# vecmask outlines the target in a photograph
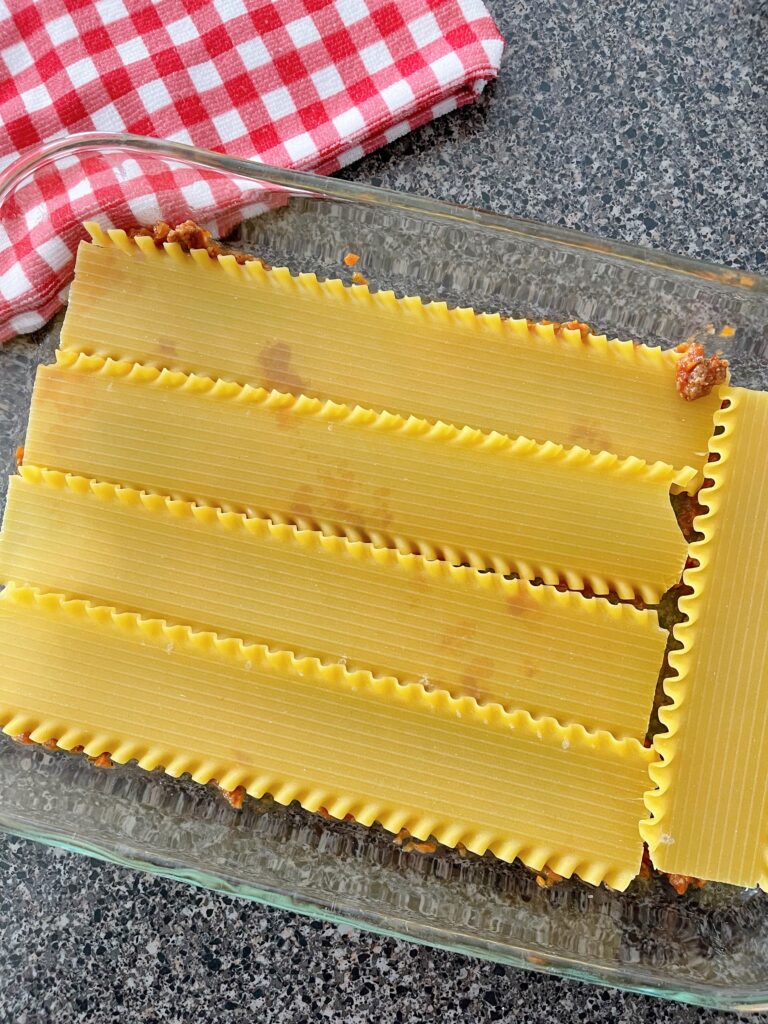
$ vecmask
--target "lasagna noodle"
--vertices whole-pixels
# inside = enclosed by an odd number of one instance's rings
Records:
[[[7,733],[29,732],[35,741],[55,739],[65,748],[81,744],[89,754],[108,752],[119,763],[135,758],[146,770],[161,766],[174,777],[188,771],[201,784],[215,778],[228,791],[242,784],[256,798],[268,792],[283,805],[295,800],[311,811],[323,806],[336,817],[351,813],[363,825],[378,820],[392,833],[404,827],[420,839],[433,835],[451,847],[460,841],[477,854],[489,850],[507,862],[518,856],[537,869],[547,863],[559,872],[625,889],[640,866],[641,845],[637,826],[651,753],[639,743],[533,721],[524,713],[506,714],[496,704],[480,709],[474,702],[346,669],[203,634],[49,594],[9,587],[0,598],[0,721]]]
[[[681,600],[681,610],[689,617],[675,632],[683,647],[669,659],[678,676],[665,683],[673,704],[660,712],[668,731],[657,738],[656,745],[665,762],[652,770],[658,787],[646,800],[654,818],[642,826],[655,863],[661,870],[746,886],[768,887],[766,858],[768,811],[768,509],[768,473],[764,456],[768,447],[768,395],[741,389],[723,389],[720,395],[731,403],[716,419],[725,432],[713,438],[712,449],[721,457],[707,470],[714,484],[700,498],[710,510],[694,524],[704,537],[692,545],[690,554],[699,564],[685,573],[693,593]]]
[[[597,594],[614,590],[627,599],[639,594],[651,604],[680,577],[687,548],[668,499],[671,484],[687,477],[660,463],[653,465],[528,441],[364,410],[120,362],[64,353],[58,366],[40,368],[26,445],[27,458],[35,464],[286,519],[311,527],[320,523],[325,531],[366,537],[376,543],[474,565],[582,589],[586,582]]]
[[[25,466],[11,484],[4,531],[0,544],[0,574],[9,579],[228,634],[360,668],[514,708],[628,736],[644,737],[665,640],[654,613],[609,603],[422,558],[229,513]]]
[[[81,244],[62,337],[63,348],[159,365],[190,372],[409,415],[544,441],[669,463],[677,468],[703,466],[716,405],[716,395],[686,404],[675,392],[676,353],[588,335],[575,328],[536,325],[413,298],[397,299],[391,291],[371,293],[366,286],[345,287],[339,279],[321,282],[312,274],[291,275],[287,269],[265,269],[258,261],[239,266],[232,255],[211,259],[203,249],[186,255],[175,243],[158,250],[151,238],[128,239],[120,230],[106,234],[96,225],[87,225],[97,244]]]

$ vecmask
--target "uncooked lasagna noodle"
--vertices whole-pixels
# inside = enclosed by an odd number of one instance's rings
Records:
[[[453,564],[467,563],[579,589],[587,584],[598,594],[613,590],[626,599],[638,594],[651,604],[680,577],[687,549],[669,501],[670,486],[690,476],[665,466],[557,446],[400,417],[140,366],[65,353],[57,366],[40,368],[25,453],[32,463],[212,503],[355,536],[433,557],[437,553]]]
[[[62,337],[63,348],[136,361],[394,413],[572,446],[701,469],[717,403],[715,395],[690,403],[680,401],[673,386],[678,353],[594,336],[574,326],[535,325],[414,298],[396,299],[392,292],[372,292],[364,285],[345,287],[339,279],[321,282],[312,274],[291,275],[286,268],[265,269],[258,260],[240,266],[232,255],[211,259],[204,249],[187,254],[176,243],[159,250],[151,238],[130,239],[121,231],[106,232],[90,224],[95,244],[81,244]]]
[[[4,534],[0,540],[0,576],[219,632],[415,682],[528,712],[643,739],[665,641],[654,612],[583,597],[400,553],[218,510],[26,466],[11,480]]]
[[[606,733],[589,734],[577,726],[564,730],[551,721],[534,723],[522,710],[509,715],[496,704],[481,708],[469,698],[456,700],[445,693],[331,666],[177,626],[11,586],[0,596],[0,722],[7,733],[26,733],[35,741],[55,740],[66,749],[81,745],[89,755],[107,752],[119,763],[135,758],[144,769],[162,767],[174,777],[188,771],[201,784],[215,779],[225,790],[243,786],[254,797],[269,793],[283,805],[295,800],[311,811],[324,807],[336,817],[350,813],[366,826],[378,821],[393,833],[404,827],[417,838],[432,836],[451,847],[460,842],[478,854],[488,850],[508,862],[518,856],[536,869],[547,864],[560,873],[624,889],[638,870],[642,850],[637,827],[651,754],[636,740],[615,741]]]
[[[720,457],[707,469],[714,485],[703,490],[700,499],[710,510],[694,524],[704,537],[692,545],[691,556],[699,565],[686,571],[685,580],[694,593],[681,599],[680,607],[688,620],[674,631],[683,647],[669,659],[677,675],[665,684],[674,703],[660,712],[668,731],[657,738],[656,747],[664,762],[651,768],[658,789],[648,795],[647,803],[654,819],[642,825],[655,865],[665,871],[747,886],[768,887],[766,824],[768,820],[768,509],[768,394],[739,389],[723,389],[719,395],[731,404],[715,417],[721,432],[711,440],[712,451]]]

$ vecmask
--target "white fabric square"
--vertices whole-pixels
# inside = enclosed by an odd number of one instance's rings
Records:
[[[255,186],[254,182],[241,178],[233,178],[231,183],[242,192],[249,192],[254,190]],[[253,156],[253,160],[260,160],[258,154]],[[245,214],[243,214],[244,218]]]
[[[247,134],[247,128],[236,109],[232,109],[212,118],[215,127],[221,138],[222,142],[227,143],[239,138]]]
[[[24,218],[28,229],[32,230],[45,220],[49,216],[48,207],[44,202],[31,208],[25,213]],[[0,251],[2,251],[1,246]]]
[[[463,63],[456,53],[449,53],[430,64],[432,70],[440,84],[445,85],[455,82],[459,79],[463,78],[465,71]]]
[[[34,61],[30,52],[25,43],[20,42],[3,50],[0,55],[13,76],[34,65]]]
[[[311,16],[308,15],[285,24],[285,28],[295,46],[299,47],[306,46],[314,42],[318,41],[321,37],[316,25]]]
[[[406,134],[410,129],[409,121],[403,121],[386,129],[384,132],[385,139],[390,143]]]
[[[125,125],[122,118],[114,104],[110,103],[96,111],[91,115],[91,119],[96,130],[103,131],[124,131]]]
[[[141,38],[136,37],[118,45],[116,49],[124,65],[128,65],[149,57],[149,51]]]
[[[0,276],[0,295],[8,301],[12,301],[31,289],[31,285],[24,272],[19,264],[14,264],[10,269]]]
[[[247,70],[252,70],[270,63],[272,58],[268,50],[265,45],[259,37],[255,37],[237,46],[237,51],[243,63]]]
[[[493,39],[494,40],[482,40],[481,45],[487,56],[491,64],[496,67],[499,65],[503,50],[504,45],[502,41]]]
[[[209,61],[187,68],[187,71],[197,92],[202,93],[222,85],[222,79],[213,61]]]
[[[67,196],[71,202],[75,202],[80,199],[84,198],[92,193],[92,187],[90,183],[87,179],[83,179],[68,190]]]
[[[433,118],[439,117],[456,109],[456,96],[449,96],[444,99],[433,106],[431,112]]]
[[[144,173],[139,163],[136,160],[128,159],[114,168],[114,175],[117,181],[123,183],[140,178]]]
[[[436,19],[432,13],[428,13],[413,21],[408,23],[408,29],[416,44],[421,48],[426,46],[438,39],[443,35]]]
[[[342,166],[346,166],[360,159],[366,155],[364,149],[360,146],[353,146],[338,157],[339,164]]]
[[[65,14],[60,17],[49,22],[46,27],[49,36],[54,45],[60,45],[78,36],[78,30],[73,20],[69,14]]]
[[[283,144],[289,155],[293,161],[298,161],[307,157],[316,155],[317,151],[317,146],[309,133],[303,133],[303,134],[284,140]]]
[[[103,25],[107,25],[124,18],[128,17],[128,12],[122,0],[98,0],[95,6]]]
[[[52,102],[51,97],[45,85],[41,83],[40,84],[20,94],[20,98],[24,106],[27,114],[51,106]]]
[[[186,16],[166,26],[166,29],[173,43],[177,46],[190,41],[199,37],[199,33],[191,17]]]
[[[311,78],[319,97],[325,99],[344,91],[344,83],[336,67],[331,64],[320,70],[311,74]]]
[[[75,156],[68,156],[57,160],[56,163],[57,170],[61,172],[69,170],[75,167],[80,167],[80,159]]]
[[[200,209],[209,208],[215,205],[215,200],[210,187],[207,182],[200,180],[190,185],[182,187],[181,191],[191,208],[196,209]]]
[[[172,100],[167,88],[162,80],[158,79],[154,81],[146,83],[138,88],[137,92],[148,113],[153,113],[171,104]]]
[[[365,126],[365,120],[361,111],[355,106],[333,118],[333,124],[337,131],[341,137],[349,137]]]
[[[379,41],[371,45],[360,50],[360,57],[365,67],[369,74],[373,74],[383,69],[391,66],[394,62],[391,52],[384,41]]]
[[[286,87],[280,87],[265,94],[261,97],[264,104],[271,119],[275,120],[295,112],[296,108],[289,91]]]
[[[99,74],[94,62],[90,57],[85,57],[65,67],[73,86],[79,88],[98,78]]]
[[[349,26],[358,22],[369,16],[369,11],[367,6],[363,0],[335,0],[335,7],[340,18],[345,26]]]
[[[21,335],[29,334],[39,329],[44,326],[45,322],[41,315],[33,311],[28,311],[19,314],[11,318],[10,325],[14,333]]]
[[[468,22],[486,17],[488,15],[488,11],[482,0],[459,0],[459,6],[464,17]]]
[[[394,112],[406,106],[414,100],[414,93],[407,81],[401,80],[394,83],[381,91],[381,97],[391,112]]]
[[[152,195],[148,194],[137,197],[128,200],[127,204],[133,215],[137,223],[151,224],[159,221],[163,219],[162,211],[156,197]]]
[[[247,14],[248,10],[243,0],[214,0],[214,6],[221,19],[225,22],[242,15]]]
[[[189,131],[185,128],[182,128],[168,135],[169,141],[181,143],[189,145],[193,144]]]
[[[68,247],[60,237],[55,236],[36,246],[36,251],[39,257],[54,271],[59,271],[69,263],[72,259],[72,255]]]

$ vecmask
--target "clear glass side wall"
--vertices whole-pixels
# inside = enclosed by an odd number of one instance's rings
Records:
[[[382,830],[326,822],[299,809],[252,801],[237,815],[211,790],[132,767],[106,772],[76,758],[24,746],[0,739],[0,827],[15,833],[263,901],[498,960],[726,1008],[768,1007],[768,900],[757,892],[710,886],[679,897],[663,882],[636,882],[624,895],[570,881],[544,891],[523,867],[444,851],[428,856],[401,851]],[[231,236],[238,245],[294,270],[339,277],[345,252],[356,251],[372,286],[518,316],[587,320],[600,332],[665,346],[733,327],[736,333],[716,340],[733,361],[735,383],[768,388],[768,291],[764,280],[533,225],[301,175],[263,170],[249,180],[248,207],[261,202],[265,211],[249,218]],[[60,324],[60,316],[34,340],[14,342],[0,351],[0,505],[17,446],[22,443],[35,365],[51,359]],[[114,167],[131,158],[156,171],[189,154],[154,142],[105,144],[94,138],[85,152]],[[203,181],[216,174],[242,178],[245,166],[211,154],[206,165],[185,162]],[[0,220],[25,215],[23,180],[4,191],[0,180]],[[56,167],[53,161],[33,166],[28,173],[37,181]],[[81,159],[73,150],[57,158]]]

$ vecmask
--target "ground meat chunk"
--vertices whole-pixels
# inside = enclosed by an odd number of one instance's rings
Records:
[[[592,333],[590,325],[584,322],[574,320],[563,323],[555,321],[545,318],[537,321],[529,318],[526,320],[529,330],[533,330],[537,325],[552,326],[555,334],[561,337],[563,329],[574,330],[578,330],[584,343],[588,342],[589,335]]]
[[[222,790],[223,795],[232,808],[236,810],[241,810],[243,807],[246,794],[246,790],[242,785],[231,791],[226,791]]]
[[[707,396],[717,386],[725,383],[727,378],[728,362],[718,352],[708,358],[702,345],[696,342],[691,342],[680,346],[675,350],[683,353],[676,370],[676,387],[679,395],[688,402]]]
[[[687,542],[691,543],[699,537],[695,524],[696,519],[707,512],[707,507],[699,501],[699,492],[691,496],[684,492],[680,494],[672,496],[672,503],[678,522]]]
[[[687,891],[689,887],[702,888],[707,884],[704,880],[691,876],[667,873],[666,876],[668,882],[678,895],[684,895]]]
[[[190,220],[173,227],[162,221],[154,225],[128,229],[129,237],[143,236],[152,238],[158,247],[162,247],[165,242],[177,243],[187,252],[193,249],[205,249],[212,259],[222,255],[233,255],[238,264],[259,260],[266,268],[265,262],[256,256],[233,250],[213,240],[212,234]]]

